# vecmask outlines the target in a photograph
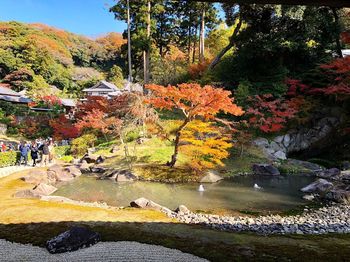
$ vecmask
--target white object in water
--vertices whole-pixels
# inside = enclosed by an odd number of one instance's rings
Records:
[[[254,189],[261,189],[261,187],[259,185],[255,184],[254,185]]]
[[[200,185],[198,189],[199,192],[204,192],[205,190],[203,186],[204,185]]]

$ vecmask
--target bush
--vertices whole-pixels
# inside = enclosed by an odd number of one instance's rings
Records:
[[[72,162],[74,159],[75,158],[71,155],[65,155],[61,157],[60,160],[67,163],[72,163]]]
[[[60,158],[62,157],[70,154],[70,149],[72,148],[68,145],[66,146],[59,146],[55,147],[55,152],[56,156]]]
[[[16,165],[17,161],[18,163],[19,156],[18,152],[12,151],[8,151],[10,152],[0,152],[0,167],[4,167]]]
[[[94,144],[97,140],[96,136],[92,134],[87,134],[73,140],[71,150],[74,156],[81,156],[88,152],[88,148],[95,146],[94,145]]]
[[[248,97],[252,95],[251,94],[252,84],[247,80],[243,80],[239,83],[238,87],[234,93],[234,96],[239,106],[245,106],[247,102]]]

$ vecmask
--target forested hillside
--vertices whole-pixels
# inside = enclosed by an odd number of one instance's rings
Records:
[[[124,41],[120,33],[112,33],[96,39],[92,39],[71,33],[42,24],[27,24],[15,22],[0,22],[0,82],[8,84],[18,92],[26,88],[33,97],[37,94],[51,94],[53,91],[57,93],[57,89],[49,88],[53,85],[62,91],[61,95],[70,96],[74,96],[79,95],[79,90],[94,83],[98,80],[104,78],[114,78],[116,73],[118,78],[122,78],[121,70],[117,65],[123,65],[120,49]]]

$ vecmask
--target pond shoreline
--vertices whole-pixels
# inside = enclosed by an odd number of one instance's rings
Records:
[[[183,223],[201,225],[222,231],[237,232],[252,232],[263,235],[286,234],[315,234],[342,233],[350,233],[350,208],[348,205],[340,204],[329,205],[315,210],[307,210],[300,215],[289,216],[273,215],[269,215],[253,217],[249,216],[222,216],[190,212],[187,208],[180,209],[176,212],[147,199],[151,204],[145,204],[146,209],[152,209],[160,211],[169,217]],[[95,203],[73,200],[68,198],[50,195],[38,197],[41,201],[58,202],[80,206],[117,210],[123,209],[123,207],[119,207],[108,205],[104,203]]]

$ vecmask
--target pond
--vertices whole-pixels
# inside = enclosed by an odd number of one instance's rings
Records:
[[[173,210],[181,204],[186,205],[190,210],[197,211],[203,211],[224,214],[234,213],[236,211],[241,211],[272,212],[289,210],[301,205],[306,204],[299,189],[313,181],[313,178],[302,176],[291,175],[274,178],[269,177],[241,176],[236,177],[213,184],[204,184],[204,192],[198,192],[199,184],[194,183],[188,184],[168,184],[148,182],[141,182],[119,183],[108,180],[98,180],[94,177],[88,176],[82,176],[73,181],[63,185],[56,191],[55,195],[64,196],[76,200],[91,202],[104,202],[113,206],[128,206],[131,201],[141,197],[147,198]],[[262,189],[255,189],[253,184],[257,184]]]

